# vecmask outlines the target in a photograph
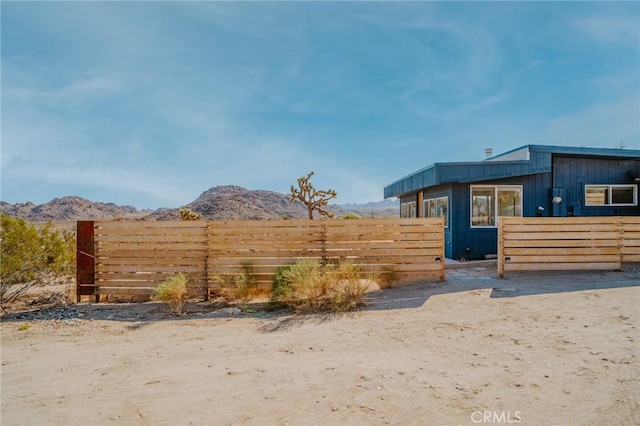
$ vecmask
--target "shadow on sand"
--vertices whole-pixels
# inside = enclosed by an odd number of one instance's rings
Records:
[[[471,263],[447,271],[447,280],[443,282],[428,282],[370,292],[365,295],[365,304],[358,312],[343,314],[328,313],[296,315],[289,309],[272,309],[267,302],[251,304],[240,314],[232,307],[213,302],[192,302],[185,304],[185,315],[173,315],[165,303],[155,302],[125,303],[84,303],[64,305],[35,307],[31,310],[2,315],[1,322],[23,322],[33,320],[54,320],[70,322],[81,320],[100,320],[130,322],[132,330],[153,322],[162,321],[175,321],[211,318],[238,320],[250,318],[267,320],[261,329],[264,333],[281,332],[307,324],[318,324],[339,319],[349,315],[359,315],[368,311],[413,309],[422,307],[433,296],[487,289],[491,290],[490,298],[509,298],[545,294],[640,286],[640,264],[626,264],[622,271],[562,271],[558,272],[540,271],[521,273],[511,273],[504,279],[497,278],[494,265],[478,267]]]
[[[494,268],[456,268],[455,272],[447,273],[447,280],[443,282],[418,284],[406,287],[394,288],[372,292],[367,295],[367,310],[382,310],[416,308],[423,306],[431,296],[486,289],[491,290],[490,298],[509,298],[545,294],[640,286],[640,264],[627,264],[622,271],[536,271],[513,273],[502,279],[498,278]]]

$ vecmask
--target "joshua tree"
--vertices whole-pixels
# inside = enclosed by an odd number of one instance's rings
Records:
[[[316,190],[309,181],[315,172],[311,171],[306,177],[301,177],[297,179],[298,185],[298,189],[291,185],[291,193],[290,202],[292,203],[297,199],[307,206],[309,219],[313,219],[313,214],[314,210],[323,215],[332,218],[333,214],[323,208],[323,207],[328,205],[328,201],[338,196],[335,190],[330,189],[325,191],[323,190]]]

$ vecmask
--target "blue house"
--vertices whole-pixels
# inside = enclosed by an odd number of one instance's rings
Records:
[[[401,217],[445,217],[445,256],[453,259],[480,259],[489,258],[497,253],[497,221],[500,216],[639,216],[638,188],[640,183],[640,150],[587,148],[529,145],[475,162],[436,163],[387,185],[384,189],[384,198],[399,197]]]

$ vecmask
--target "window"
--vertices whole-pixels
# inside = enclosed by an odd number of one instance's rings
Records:
[[[438,197],[434,198],[425,199],[423,202],[424,217],[430,218],[435,217],[444,217],[445,227],[449,226],[448,225],[448,197]]]
[[[416,216],[416,202],[408,202],[404,203],[401,203],[401,213],[400,217],[403,218],[415,218]]]
[[[585,185],[585,206],[633,206],[638,204],[637,189],[637,185]]]
[[[505,216],[522,217],[522,186],[510,185],[504,186],[471,186],[471,227],[496,227],[496,217]]]

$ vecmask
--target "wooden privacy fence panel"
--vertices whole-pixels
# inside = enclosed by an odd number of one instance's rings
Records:
[[[620,217],[621,247],[621,252],[622,262],[640,262],[640,216],[636,216],[634,217]]]
[[[640,261],[640,225],[638,217],[564,217],[560,218],[540,217],[514,218],[510,217],[501,217],[498,228],[498,275],[503,278],[505,271],[542,270],[578,270],[621,269],[621,262]]]
[[[78,241],[89,242],[84,249],[93,262],[78,269],[78,295],[151,295],[157,284],[178,273],[185,273],[206,296],[207,288],[215,286],[219,275],[241,273],[247,265],[261,286],[270,286],[277,268],[304,258],[315,258],[325,262],[348,260],[363,267],[366,271],[393,271],[400,278],[436,278],[445,280],[444,257],[444,223],[442,218],[432,219],[291,220],[255,221],[112,221],[78,222]]]
[[[207,223],[202,221],[166,221],[161,222],[143,221],[96,221],[94,225],[95,263],[95,295],[123,294],[130,295],[151,295],[157,285],[176,273],[186,273],[197,288],[201,288],[204,293],[207,283],[206,269],[207,241]]]
[[[276,268],[304,257],[322,258],[325,247],[324,228],[324,221],[314,220],[236,221],[210,221],[208,224],[210,239],[208,243],[208,260],[209,282],[210,287],[215,287],[219,284],[216,279],[222,274],[237,274],[242,273],[244,268],[250,268],[252,275],[260,286],[270,285]]]
[[[326,230],[327,245],[326,254],[329,260],[347,259],[361,266],[366,270],[378,272],[388,270],[396,271],[400,277],[411,279],[429,277],[445,280],[444,233],[444,218],[419,219],[381,219],[332,221]]]
[[[401,278],[435,277],[444,281],[444,224],[442,219],[365,219],[361,220],[315,220],[249,221],[209,221],[210,240],[208,250],[209,285],[216,286],[216,274],[241,273],[244,267],[249,267],[261,286],[266,287],[271,285],[275,272],[279,267],[289,265],[302,258],[315,258],[325,262],[344,260],[350,261],[371,272],[394,271]]]

